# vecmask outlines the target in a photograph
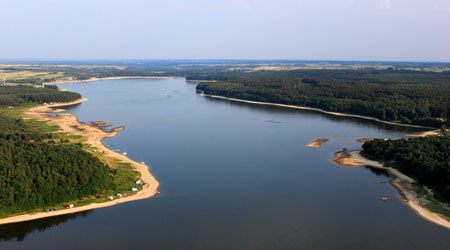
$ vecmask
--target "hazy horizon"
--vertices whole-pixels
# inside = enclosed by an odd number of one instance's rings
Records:
[[[216,1],[196,0],[189,1],[177,0],[169,1],[157,0],[153,1],[137,0],[125,1],[113,0],[85,1],[65,1],[47,0],[36,2],[21,0],[5,0],[0,2],[2,13],[0,21],[7,24],[3,27],[0,58],[4,59],[59,60],[267,60],[348,61],[430,62],[450,62],[450,2],[443,0],[420,1],[416,0],[345,0],[341,1],[325,0],[283,0],[279,1],[261,0],[220,0]]]

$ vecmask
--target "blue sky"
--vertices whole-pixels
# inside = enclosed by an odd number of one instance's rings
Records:
[[[264,59],[363,60],[427,61],[450,61],[450,0],[242,0],[76,0],[0,0],[0,20],[1,24],[0,58],[96,59]]]

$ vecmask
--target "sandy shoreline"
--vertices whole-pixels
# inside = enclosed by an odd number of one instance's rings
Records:
[[[359,118],[363,119],[370,120],[381,123],[393,125],[408,127],[424,129],[432,129],[433,131],[428,131],[423,133],[428,133],[433,132],[437,129],[429,127],[417,125],[403,124],[392,122],[384,121],[377,118],[366,116],[357,115],[326,111],[322,109],[303,106],[290,105],[274,103],[263,102],[251,101],[241,99],[231,98],[221,96],[205,94],[204,95],[203,91],[199,91],[201,96],[204,96],[214,98],[246,103],[263,105],[276,106],[290,108],[315,111],[323,113],[337,116],[348,117]]]
[[[364,158],[360,154],[361,150],[352,150],[354,151],[337,152],[334,157],[338,158],[332,161],[341,166],[349,166],[353,167],[364,166],[369,166],[373,168],[381,169],[385,170],[390,174],[395,177],[390,183],[391,185],[395,187],[403,198],[407,200],[405,203],[418,214],[418,215],[427,220],[434,223],[447,228],[450,229],[450,222],[437,213],[432,212],[424,207],[422,205],[417,195],[413,186],[412,186],[415,181],[411,178],[403,174],[396,169],[384,167],[381,163]]]
[[[0,219],[0,225],[4,224],[20,222],[61,215],[68,214],[116,205],[122,203],[149,198],[158,194],[159,183],[150,171],[148,166],[132,160],[126,156],[113,151],[106,147],[103,143],[104,138],[116,136],[121,128],[114,129],[110,132],[105,131],[96,126],[79,122],[77,117],[72,114],[60,114],[55,116],[51,116],[46,113],[51,112],[62,111],[54,108],[73,105],[88,100],[86,99],[80,99],[73,102],[65,103],[56,103],[49,105],[41,106],[29,109],[24,112],[24,117],[40,120],[49,120],[60,127],[64,132],[83,136],[87,139],[87,143],[96,148],[98,152],[104,152],[105,155],[119,160],[125,163],[129,163],[133,168],[141,174],[141,179],[145,184],[140,191],[133,195],[101,203],[94,203],[87,205],[70,209],[60,210],[52,212],[41,212],[21,215]]]

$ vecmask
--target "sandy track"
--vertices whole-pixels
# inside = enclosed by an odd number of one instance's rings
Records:
[[[33,220],[43,218],[68,214],[89,210],[116,205],[122,203],[149,198],[158,194],[159,183],[150,171],[148,166],[132,160],[124,155],[120,154],[109,149],[103,144],[102,139],[109,137],[116,136],[122,128],[114,129],[110,132],[105,131],[93,125],[83,123],[79,122],[76,116],[72,114],[60,114],[56,116],[51,116],[46,113],[56,111],[51,108],[72,105],[86,101],[86,99],[80,99],[73,102],[67,103],[58,103],[29,109],[24,112],[24,117],[42,120],[49,120],[53,123],[59,125],[64,132],[84,136],[92,147],[96,147],[98,152],[104,152],[106,156],[115,158],[125,163],[129,163],[133,168],[141,174],[141,180],[145,183],[140,191],[134,195],[116,199],[116,200],[100,203],[93,203],[85,206],[77,207],[70,209],[60,210],[52,212],[27,214],[0,219],[0,225],[5,224]]]

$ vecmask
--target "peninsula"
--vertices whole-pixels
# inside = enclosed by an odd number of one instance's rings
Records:
[[[104,138],[115,136],[125,127],[116,128],[110,131],[106,131],[99,127],[91,124],[86,124],[78,121],[77,117],[71,114],[61,114],[51,115],[48,113],[54,113],[63,111],[62,107],[78,104],[88,100],[84,98],[80,98],[75,100],[67,102],[41,105],[28,108],[20,108],[14,111],[25,119],[32,119],[32,121],[46,121],[50,125],[55,125],[59,128],[56,132],[81,139],[76,141],[82,141],[86,146],[83,150],[96,157],[115,171],[120,171],[121,174],[125,173],[131,182],[115,184],[123,187],[123,192],[117,196],[114,193],[114,198],[100,198],[101,196],[94,197],[72,202],[78,205],[72,208],[62,209],[48,209],[42,213],[37,211],[30,213],[16,213],[11,216],[0,219],[0,225],[43,218],[48,217],[74,213],[99,208],[116,205],[122,203],[148,198],[154,196],[158,193],[159,183],[150,171],[147,165],[134,161],[122,154],[113,151],[106,147],[102,142]],[[130,192],[133,185],[133,171],[137,172],[141,183],[143,184],[138,192]],[[112,191],[104,192],[104,196],[108,195]],[[124,188],[129,189],[126,192]],[[97,166],[90,166],[94,168]]]

